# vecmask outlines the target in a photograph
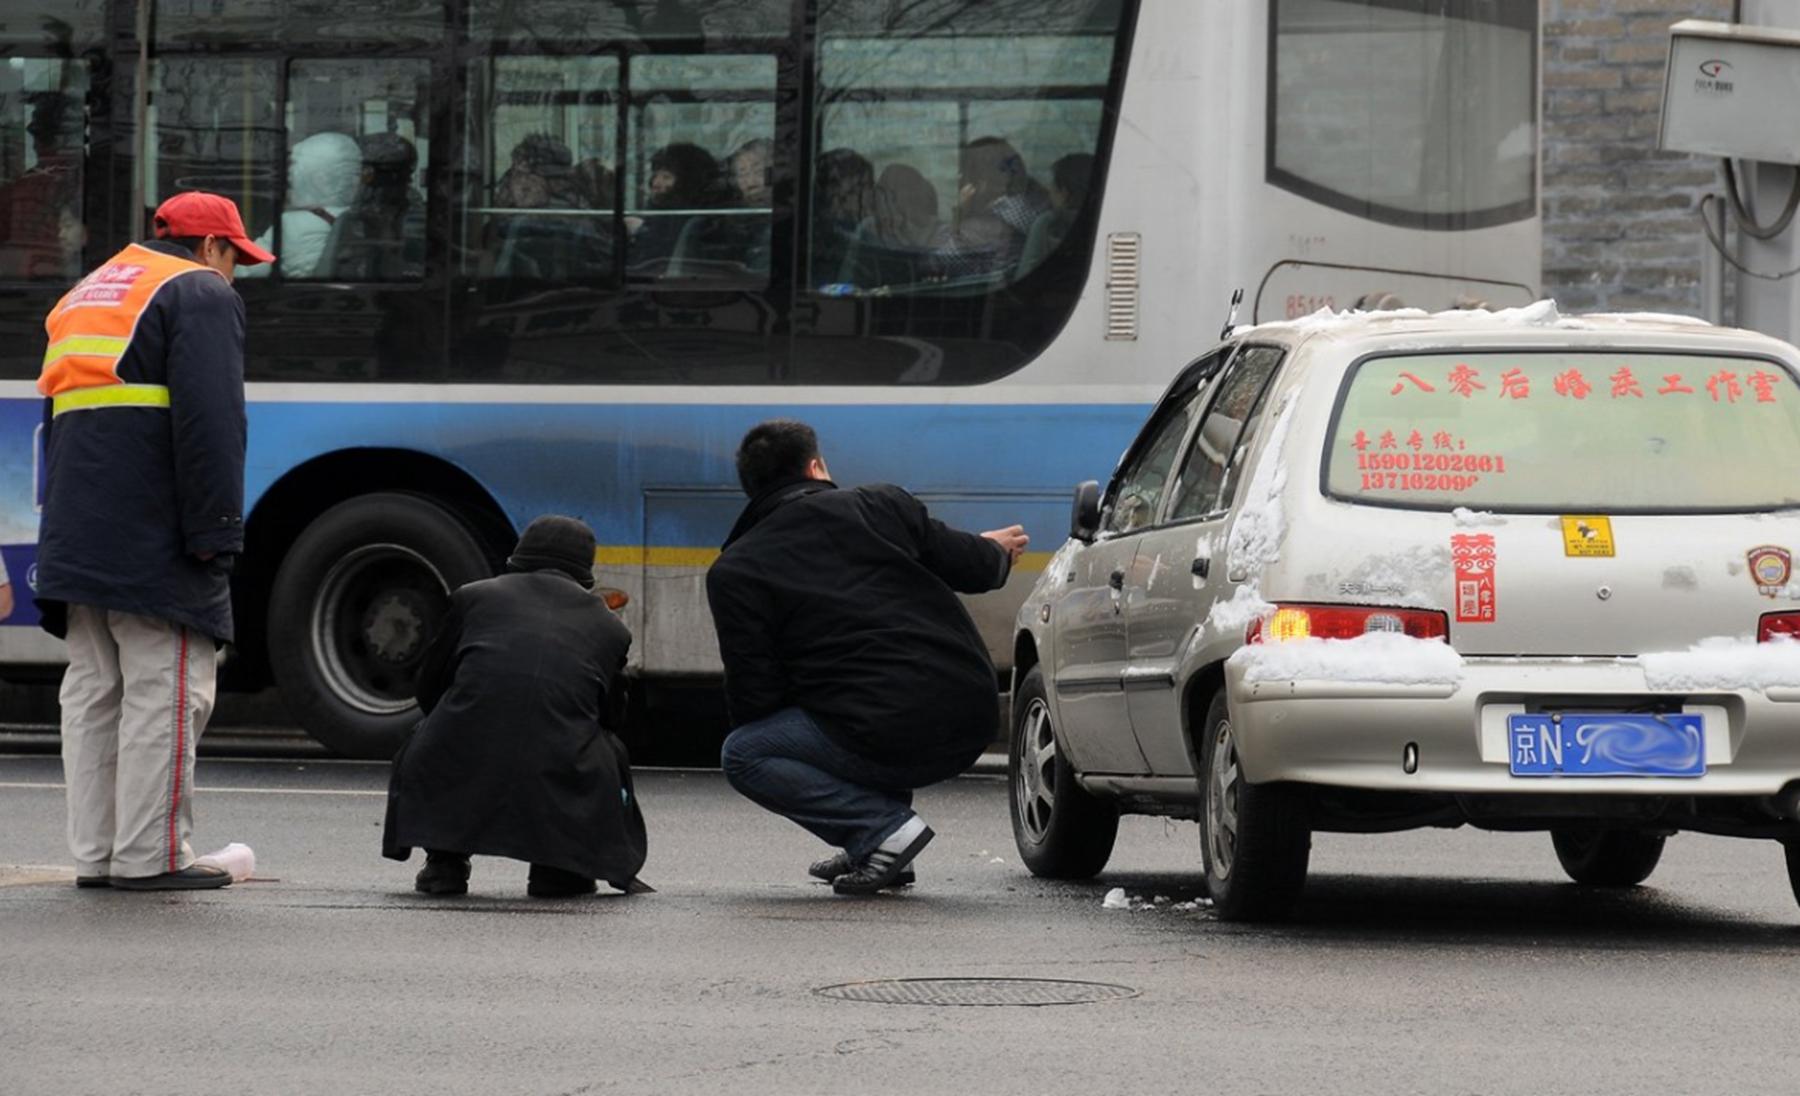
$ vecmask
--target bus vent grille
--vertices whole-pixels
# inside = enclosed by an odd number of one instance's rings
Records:
[[[1105,339],[1110,340],[1137,340],[1139,332],[1141,237],[1139,233],[1115,233],[1109,235],[1107,241],[1107,270],[1105,291],[1106,325]]]

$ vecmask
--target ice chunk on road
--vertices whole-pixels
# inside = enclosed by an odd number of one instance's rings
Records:
[[[1132,909],[1132,903],[1123,887],[1115,887],[1108,891],[1103,900],[1103,908],[1111,910]]]

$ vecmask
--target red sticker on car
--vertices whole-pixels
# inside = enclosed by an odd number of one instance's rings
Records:
[[[1451,540],[1455,579],[1455,620],[1460,623],[1494,622],[1496,618],[1495,542],[1492,534],[1453,534]]]

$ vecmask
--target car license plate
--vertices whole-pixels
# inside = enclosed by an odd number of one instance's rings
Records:
[[[1704,719],[1699,713],[1650,714],[1603,712],[1509,714],[1508,732],[1511,772],[1513,776],[1699,776],[1705,774]]]

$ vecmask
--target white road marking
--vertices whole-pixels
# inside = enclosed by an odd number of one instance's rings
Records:
[[[195,794],[258,794],[375,797],[386,798],[387,789],[320,789],[264,788],[229,786],[197,786]],[[0,781],[0,789],[29,789],[66,790],[66,784],[59,782],[23,781]]]

